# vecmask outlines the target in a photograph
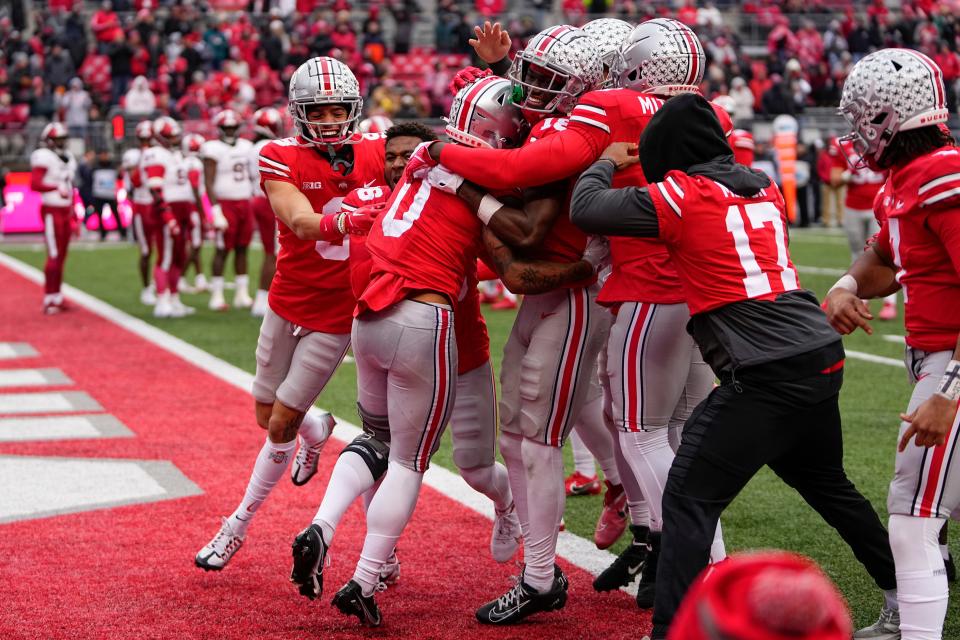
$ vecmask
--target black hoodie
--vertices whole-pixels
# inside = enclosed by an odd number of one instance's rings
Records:
[[[698,344],[706,361],[721,378],[730,377],[741,367],[746,369],[763,365],[762,378],[766,380],[804,377],[830,366],[843,356],[839,337],[829,325],[814,295],[804,289],[781,294],[775,301],[743,300],[693,316],[687,328]],[[652,183],[662,181],[669,171],[682,171],[690,175],[704,175],[742,196],[753,196],[772,183],[766,175],[735,163],[715,113],[707,101],[698,95],[688,94],[669,99],[649,122],[640,139],[640,159],[645,177]],[[657,214],[646,188],[634,187],[610,189],[615,168],[612,162],[600,160],[582,174],[575,187],[571,207],[571,220],[584,231],[595,234],[654,238],[660,235]],[[711,286],[707,277],[688,286]],[[727,208],[719,207],[716,215],[724,216]]]

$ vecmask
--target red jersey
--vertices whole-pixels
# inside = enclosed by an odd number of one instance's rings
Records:
[[[667,246],[682,282],[686,300],[692,315],[748,299],[771,301],[782,293],[799,289],[799,280],[787,248],[787,219],[783,196],[774,183],[753,197],[739,196],[721,184],[704,176],[691,176],[679,171],[670,171],[663,182],[651,184],[648,189],[657,214],[660,237]]]
[[[434,291],[443,294],[451,301],[461,298],[467,270],[474,267],[481,239],[482,223],[459,197],[433,189],[426,180],[408,180],[404,177],[390,197],[387,210],[377,218],[367,238],[366,245],[372,259],[370,283],[359,298],[355,316],[370,311],[380,311],[418,291]]]
[[[663,103],[663,99],[628,89],[606,89],[587,93],[580,100],[568,119],[548,119],[562,122],[562,128],[555,126],[542,143],[526,145],[518,150],[499,151],[458,149],[451,145],[444,147],[440,162],[467,179],[487,187],[530,186],[552,182],[581,173],[613,142],[637,142],[644,128]],[[669,256],[660,240],[610,237],[610,244],[613,269],[598,297],[598,303],[610,305],[627,301],[640,301],[667,304],[683,302],[681,287],[675,269],[670,265]],[[615,173],[613,187],[647,185],[638,163],[626,171]],[[733,132],[733,124],[725,110],[714,106],[726,136]],[[516,170],[518,166],[524,169],[518,176]]]
[[[366,236],[350,236],[349,245],[349,264],[351,288],[355,298],[359,298],[369,283],[372,260],[366,245]],[[389,200],[392,191],[388,186],[384,185],[356,189],[346,196],[340,204],[340,211],[351,212],[361,207],[385,203]]]
[[[337,243],[299,239],[283,222],[278,220],[280,250],[277,257],[277,269],[269,291],[269,304],[272,310],[286,320],[313,330],[331,333],[350,333],[355,299],[351,290],[348,263],[349,237]],[[274,180],[293,184],[307,197],[318,215],[337,212],[345,196],[355,189],[383,184],[384,164],[384,138],[378,134],[362,134],[351,145],[354,155],[354,168],[347,176],[333,169],[324,152],[297,137],[272,141],[263,148],[258,161],[261,183]]]
[[[754,161],[755,151],[755,143],[752,134],[748,131],[741,129],[734,129],[729,138],[730,147],[733,149],[735,161],[740,164],[750,167]]]
[[[926,351],[954,351],[960,331],[960,200],[960,148],[946,147],[917,158],[902,167],[893,168],[877,202],[876,217],[885,221],[877,238],[877,248],[891,259],[898,268],[897,280],[902,286],[905,308],[906,342],[908,346]]]
[[[855,152],[849,142],[842,143],[836,140],[837,154],[831,154],[836,167],[850,171],[850,177],[846,187],[845,207],[855,210],[871,210],[877,193],[885,181],[885,173],[879,173],[865,167],[857,169],[852,169],[850,164],[847,160],[848,157],[855,157]]]

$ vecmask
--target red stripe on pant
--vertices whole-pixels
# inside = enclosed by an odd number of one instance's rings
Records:
[[[546,444],[557,447],[561,446],[561,442],[565,425],[569,416],[570,408],[579,361],[583,347],[586,321],[586,300],[587,292],[583,289],[569,291],[572,310],[572,327],[568,332],[568,337],[560,363],[561,369],[559,382],[550,423],[547,429]]]
[[[937,509],[936,501],[942,478],[943,466],[947,451],[953,446],[952,440],[957,423],[953,423],[946,435],[945,443],[932,449],[927,480],[923,495],[918,510],[918,517],[935,517]]]
[[[417,471],[423,472],[427,469],[432,450],[446,419],[448,401],[450,392],[450,356],[449,352],[450,334],[450,310],[438,308],[438,328],[437,332],[435,369],[436,373],[434,401],[432,410],[428,420],[427,430],[421,446],[417,462]]]
[[[641,383],[638,362],[638,357],[645,331],[645,325],[654,305],[647,303],[640,303],[634,315],[627,341],[623,364],[625,369],[623,373],[624,391],[624,423],[629,431],[638,431],[642,429],[642,414],[640,409],[641,393]]]

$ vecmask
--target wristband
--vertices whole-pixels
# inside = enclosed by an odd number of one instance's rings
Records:
[[[936,394],[943,396],[955,404],[960,398],[960,363],[956,360],[951,360],[947,365],[945,372],[938,385]]]
[[[345,219],[346,213],[342,213],[336,216],[336,224],[337,228],[341,235],[345,236],[347,235],[345,227]]]
[[[493,216],[503,205],[501,201],[488,194],[483,196],[483,197],[478,208],[477,215],[483,224],[487,225]]]
[[[849,274],[845,274],[832,286],[828,292],[828,294],[837,289],[844,289],[856,295],[858,294],[858,284],[855,278]]]

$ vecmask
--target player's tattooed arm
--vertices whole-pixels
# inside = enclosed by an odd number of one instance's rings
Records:
[[[659,224],[655,207],[646,188],[635,187],[611,188],[612,180],[616,165],[613,159],[604,159],[596,162],[581,175],[575,186],[570,209],[571,221],[582,230],[590,234],[638,237],[657,237],[659,233]]]
[[[264,188],[272,209],[280,221],[293,231],[296,236],[303,240],[317,240],[324,239],[321,228],[321,216],[315,213],[309,199],[298,189],[292,184],[276,180],[264,180]]]
[[[493,232],[506,243],[517,249],[529,249],[537,247],[541,244],[562,212],[565,185],[558,183],[532,188],[525,190],[523,204],[517,208],[493,199],[485,190],[465,181],[458,190],[458,194],[478,215]]]
[[[483,231],[483,240],[492,265],[506,288],[516,294],[534,294],[543,293],[574,282],[579,282],[591,277],[594,271],[593,266],[585,260],[569,263],[561,263],[527,259],[518,255],[489,229]]]

